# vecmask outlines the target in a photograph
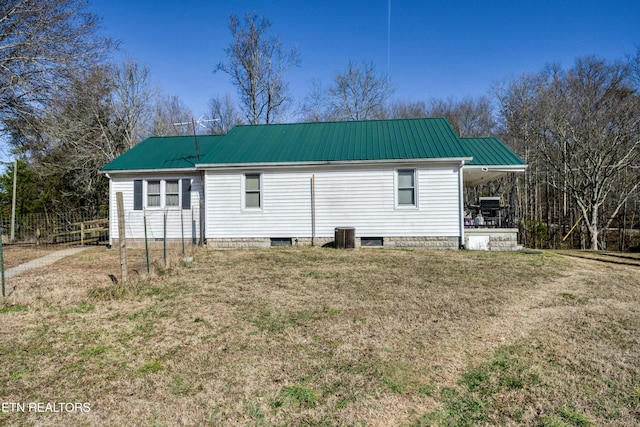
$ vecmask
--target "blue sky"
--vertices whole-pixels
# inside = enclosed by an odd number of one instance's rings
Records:
[[[202,0],[90,0],[89,10],[102,18],[103,33],[121,42],[121,52],[116,55],[131,57],[150,67],[153,79],[167,95],[178,95],[197,117],[205,113],[208,101],[215,94],[236,93],[225,73],[212,73],[218,63],[226,60],[225,49],[232,39],[227,25],[230,12],[240,16],[254,11],[270,20],[272,33],[280,38],[285,48],[296,47],[301,56],[301,65],[284,75],[296,100],[300,100],[309,92],[311,79],[319,79],[326,87],[337,72],[345,69],[349,61],[374,63],[379,72],[390,74],[396,99],[427,100],[431,98],[460,98],[487,94],[494,82],[541,69],[546,63],[558,62],[565,68],[570,67],[576,58],[591,54],[609,59],[619,59],[635,53],[640,44],[640,4],[639,0],[465,1],[408,1],[392,0],[389,26],[389,0],[352,1],[346,0],[300,1]],[[386,47],[390,35],[390,50]]]

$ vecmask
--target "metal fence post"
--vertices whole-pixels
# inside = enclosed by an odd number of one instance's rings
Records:
[[[4,299],[5,295],[5,272],[3,254],[3,248],[2,237],[0,234],[0,268],[1,272],[2,292],[2,296]]]
[[[182,247],[182,254],[184,257],[185,253],[184,234],[184,217],[182,208],[180,211],[181,221],[181,235],[182,241],[181,239]]]
[[[167,210],[165,207],[164,216],[163,237],[163,254],[164,266],[166,269],[167,263],[167,256],[166,252],[167,240]]]
[[[148,274],[150,273],[149,252],[148,242],[147,227],[146,210],[146,206],[143,210],[144,235],[146,263],[147,273]]]

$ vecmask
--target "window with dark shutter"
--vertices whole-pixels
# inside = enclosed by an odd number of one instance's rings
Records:
[[[134,180],[134,210],[142,210],[143,208],[143,181],[141,180]]]

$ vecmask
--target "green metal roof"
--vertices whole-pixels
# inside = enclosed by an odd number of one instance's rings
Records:
[[[494,137],[484,137],[482,138],[461,138],[464,143],[470,152],[473,158],[471,162],[465,164],[475,166],[490,166],[525,165],[527,164],[499,139]]]
[[[200,163],[204,165],[218,165],[264,163],[293,163],[424,159],[451,158],[467,158],[471,156],[447,120],[443,118],[355,121],[257,125],[244,125],[234,127],[220,143],[215,145]]]
[[[226,136],[201,135],[197,137],[200,160],[196,153],[196,145],[193,136],[152,137],[143,141],[102,168],[104,172],[154,170],[195,169],[196,165],[215,166],[258,164],[281,164],[298,163],[399,160],[455,158],[473,158],[467,165],[487,166],[524,165],[526,164],[497,138],[459,138],[447,120],[443,118],[411,119],[255,125],[243,125],[234,127]]]
[[[149,137],[103,167],[101,171],[107,172],[114,171],[139,170],[170,169],[193,169],[198,161],[194,136],[169,136],[167,137]],[[221,140],[223,136],[206,135],[197,137],[200,158],[207,154],[216,143]]]

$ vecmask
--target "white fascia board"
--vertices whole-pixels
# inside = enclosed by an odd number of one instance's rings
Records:
[[[386,165],[394,166],[412,164],[429,164],[433,163],[440,164],[445,163],[464,164],[465,161],[471,161],[472,157],[465,157],[459,158],[438,158],[400,159],[367,160],[345,161],[328,161],[306,162],[283,162],[275,163],[271,162],[226,164],[197,164],[196,167],[202,170],[209,170],[214,169],[218,170],[225,169],[254,169],[303,168],[349,166]]]

